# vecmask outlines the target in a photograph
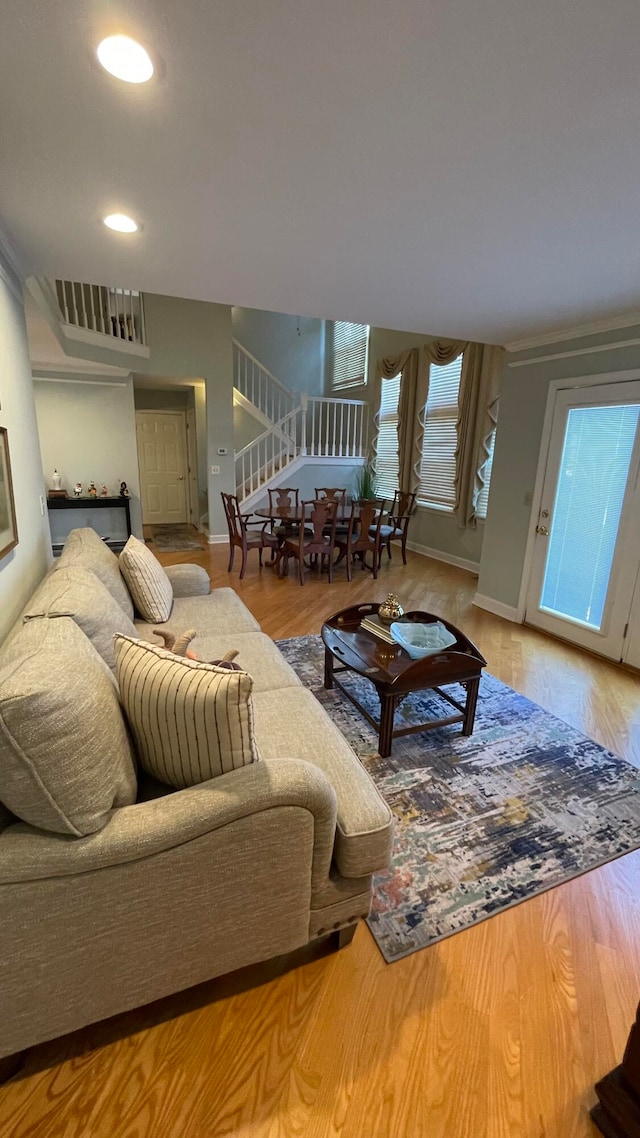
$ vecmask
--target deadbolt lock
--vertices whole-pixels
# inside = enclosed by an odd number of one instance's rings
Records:
[[[538,525],[536,528],[536,533],[542,536],[549,536],[549,529],[545,526]]]

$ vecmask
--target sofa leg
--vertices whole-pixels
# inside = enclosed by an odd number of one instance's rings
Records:
[[[334,934],[336,946],[338,950],[342,949],[349,945],[353,939],[359,922],[354,923],[354,924],[343,927]]]
[[[23,1051],[15,1054],[0,1058],[0,1085],[4,1084],[17,1074],[23,1065],[27,1052]]]

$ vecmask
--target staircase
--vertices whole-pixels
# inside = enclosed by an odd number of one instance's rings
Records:
[[[309,459],[323,459],[327,464],[351,462],[361,464],[365,460],[368,432],[368,405],[365,401],[297,395],[286,387],[238,342],[234,340],[234,403],[244,406],[265,428],[250,444],[235,453],[236,493],[243,510],[254,509],[266,496],[267,489],[281,484]]]

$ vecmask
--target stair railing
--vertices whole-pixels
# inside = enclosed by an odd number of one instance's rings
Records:
[[[238,342],[234,339],[233,347],[234,386],[243,396],[257,407],[263,415],[275,423],[279,422],[298,405],[299,399],[293,393]]]

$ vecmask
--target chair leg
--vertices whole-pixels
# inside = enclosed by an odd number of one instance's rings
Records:
[[[302,587],[305,583],[304,578],[304,561],[301,549],[298,563],[299,567],[299,582]]]
[[[259,549],[259,566],[262,567],[263,565],[263,549],[261,546]]]
[[[347,579],[350,583],[352,580],[352,555],[350,551],[348,551],[346,561],[347,559]]]
[[[391,560],[392,556],[391,551],[391,541],[389,538],[386,543],[387,551],[388,555],[388,559]]]
[[[240,581],[244,578],[246,568],[247,558],[247,549],[243,547],[242,556],[242,561],[240,575]]]
[[[407,563],[406,553],[406,549],[407,535],[405,534],[402,539],[402,554],[403,564],[406,565]]]
[[[231,543],[230,550],[230,556],[228,566],[228,572],[231,572],[233,568],[235,555],[235,545]]]

